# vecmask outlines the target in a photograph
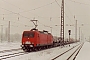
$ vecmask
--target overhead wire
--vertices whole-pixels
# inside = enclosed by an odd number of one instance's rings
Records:
[[[1,1],[8,3],[9,5],[10,3],[10,5],[20,9],[20,10],[24,10],[23,9],[15,5],[4,0]]]
[[[74,3],[75,3],[86,6],[90,6],[90,4],[78,2],[74,0],[68,0],[70,1]]]
[[[32,26],[29,26],[29,25],[18,22],[14,22],[17,20],[13,21],[11,19],[11,22],[16,23],[18,23],[15,25],[20,24],[22,27],[22,25],[30,27]],[[6,20],[4,16],[1,20],[4,21],[8,21],[10,20]],[[0,21],[1,25],[2,23]],[[3,24],[3,25],[7,25],[5,24]],[[19,19],[19,18],[18,17],[18,19]]]
[[[66,3],[64,4],[68,7],[66,7],[69,11],[72,17],[74,17],[74,16],[70,10]],[[72,22],[72,20],[68,17],[69,16],[65,13],[68,19]],[[71,25],[73,25],[72,23]],[[74,20],[74,19],[73,18],[73,20]]]
[[[67,18],[72,22],[71,20],[65,12],[64,12]],[[60,4],[58,4],[57,0],[55,0],[58,6],[61,8]]]
[[[14,22],[16,21],[11,21],[13,24],[16,23],[20,25],[20,26],[24,25],[25,27],[28,26],[26,27],[31,27],[33,26],[29,26],[25,24]],[[2,21],[7,21],[7,22],[9,21],[5,19]],[[4,24],[2,25],[7,25],[5,24]],[[1,22],[1,24],[2,24],[2,23]]]
[[[38,9],[44,7],[48,5],[52,5],[50,4],[55,3],[55,1],[52,2],[47,4],[36,8],[26,11],[24,11],[22,12],[27,12]],[[16,13],[6,9],[2,8],[3,9],[12,13],[9,14],[13,13],[11,14],[15,14],[19,15],[24,18],[30,19],[30,18],[20,15],[21,12]],[[10,3],[9,4],[14,6],[20,9],[22,9]],[[3,0],[4,2],[9,3],[7,2],[4,0]],[[39,15],[38,17],[40,17]],[[4,15],[5,15],[5,14],[4,13]]]
[[[71,0],[69,0],[69,1],[80,4],[86,5],[90,6],[90,4],[83,3]]]
[[[59,7],[61,7],[57,1],[58,0],[55,0],[55,1]]]
[[[14,12],[1,7],[3,9],[10,12],[15,14],[18,15],[19,15],[24,18],[31,20],[30,18],[24,16]]]
[[[39,21],[37,22],[39,23],[45,27],[51,27],[49,26],[44,24]]]
[[[10,26],[22,29],[25,28],[29,28],[25,26],[25,27],[21,25],[22,26],[18,26],[11,24],[10,25]],[[3,27],[8,27],[8,24],[4,23],[6,24],[0,24],[1,25],[5,26]]]
[[[17,13],[22,13],[29,12],[34,10],[39,9],[52,4],[56,2],[54,0],[53,2],[40,6],[39,7],[28,10],[20,12]],[[8,4],[10,4],[14,6],[16,6],[10,3]],[[20,7],[19,9],[21,9]],[[2,1],[3,1],[4,0],[2,0]],[[8,3],[8,2],[7,1],[7,3]],[[23,8],[23,10],[24,10],[24,9]],[[10,14],[11,14],[11,13],[10,12]]]
[[[69,11],[72,16],[73,16],[73,15],[69,8],[67,4],[65,3],[67,7],[66,7]]]
[[[30,20],[30,18],[20,15],[20,14],[20,13],[32,11],[46,6],[48,5],[52,5],[51,4],[56,2],[59,6],[60,6],[56,0],[50,3],[36,8],[26,11],[16,13],[12,11],[2,8],[3,9],[12,13],[9,14],[13,13],[11,14],[14,14],[19,15],[22,17]],[[45,27],[51,27],[44,24],[41,24]],[[15,5],[11,4],[12,5],[14,6]],[[15,6],[15,7],[16,7],[17,6]],[[19,9],[20,9],[20,8],[19,7]],[[5,15],[5,14],[4,13],[4,15]],[[39,17],[40,17],[40,16],[39,15]],[[59,18],[60,18],[60,17],[59,16]],[[19,21],[19,18],[18,19]]]
[[[50,3],[38,7],[30,10],[27,10],[27,11],[22,11],[23,14],[24,12],[29,12],[37,9],[42,8],[46,6],[50,5],[56,2],[54,1]],[[1,0],[11,5],[16,7],[22,10],[25,10],[20,8],[20,7],[17,6],[4,0]],[[47,18],[47,17],[42,17],[37,15],[38,17],[41,17],[41,18]],[[15,14],[20,14],[21,12],[19,12]],[[11,14],[11,13],[10,13]],[[5,15],[5,14],[4,15]],[[36,15],[36,14],[35,14]]]
[[[42,6],[40,6],[36,8],[34,8],[30,10],[20,12],[18,13],[23,13],[28,12],[34,10],[39,9],[52,4],[56,2],[54,1],[52,2]]]

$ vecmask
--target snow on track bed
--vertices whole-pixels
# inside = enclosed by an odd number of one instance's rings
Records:
[[[78,55],[84,43],[82,44],[70,55],[66,60],[75,60],[77,55]]]
[[[19,52],[17,53],[13,53],[0,56],[0,60],[1,60],[14,57],[26,54],[29,54],[24,52],[23,52]]]
[[[85,42],[82,48],[76,58],[76,60],[90,60],[90,42]]]
[[[65,47],[61,47],[63,46],[53,48],[40,51],[34,52],[30,52],[30,53],[18,56],[6,59],[7,60],[52,60],[50,59],[60,54],[61,53],[65,52],[66,51],[74,46],[78,45],[79,44],[81,43],[73,43],[75,44],[71,44],[70,48],[69,45],[65,45]]]
[[[71,60],[75,59],[76,56],[75,54],[75,58],[74,56],[73,59],[72,59],[71,59],[73,55],[74,55],[74,53],[78,54],[76,52],[81,49],[81,48],[83,44],[80,44],[78,48],[78,45],[75,46],[64,52],[58,55],[54,58],[50,59],[53,60],[70,60],[70,58]],[[76,50],[76,48],[77,48],[77,49]]]
[[[0,43],[0,60],[3,60],[1,59],[2,57],[7,56],[9,58],[8,56],[10,55],[19,54],[19,55],[22,54],[20,52],[23,52],[23,50],[21,49],[21,47],[20,47],[20,43]],[[13,54],[13,53],[15,53]],[[18,52],[19,52],[19,53]]]
[[[21,50],[21,48],[16,48],[18,49],[14,49],[6,50],[0,51],[0,53],[10,52],[15,51]]]
[[[0,43],[0,51],[13,49],[18,48],[22,48],[20,47],[21,43],[16,43],[18,42],[14,43],[11,43],[13,42],[7,43],[8,42],[4,43]]]
[[[20,48],[16,49],[6,50],[0,51],[0,60],[9,58],[17,56],[24,55],[26,53],[22,51],[24,50],[20,50],[22,49]]]

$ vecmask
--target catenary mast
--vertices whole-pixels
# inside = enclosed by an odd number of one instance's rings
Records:
[[[61,11],[61,34],[60,32],[61,42],[63,46],[64,44],[64,0],[62,0]]]

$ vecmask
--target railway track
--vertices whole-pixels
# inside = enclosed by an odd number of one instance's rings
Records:
[[[84,43],[81,44],[73,53],[67,58],[65,60],[70,60],[71,59],[71,60],[75,60],[75,59],[78,54]],[[77,47],[79,44],[62,53],[57,56],[51,59],[51,60],[55,60],[59,58],[65,54],[74,49],[75,47]],[[76,55],[72,58],[73,55]],[[71,58],[72,58],[72,59]]]
[[[82,43],[70,56],[65,60],[71,60],[69,59],[74,60],[75,60],[76,57],[81,49],[83,45]],[[73,57],[73,55],[74,55],[74,56]]]
[[[0,56],[0,60],[1,60],[14,57],[26,54],[29,54],[26,52],[16,52],[18,53],[13,53],[7,54]]]
[[[23,55],[26,53],[24,52],[20,52],[14,53],[6,54],[8,52],[12,52],[21,50],[21,48],[19,48],[15,49],[5,50],[0,51],[0,53],[2,53],[6,53],[3,55],[1,54],[0,56],[0,60],[1,60],[13,57]]]
[[[21,48],[16,48],[18,49],[14,49],[6,50],[0,51],[0,53],[10,52],[15,51],[21,50]]]
[[[8,58],[16,57],[16,56],[21,56],[22,55],[28,54],[29,52],[23,52],[22,50],[20,53],[19,50],[21,50],[21,48],[18,48],[19,49],[3,50],[3,51],[0,51],[0,53],[6,53],[2,55],[0,55],[0,60],[4,60],[4,59],[7,60]],[[60,55],[55,57],[55,58],[51,59],[54,60],[61,56],[67,52],[71,50],[80,44],[79,44],[75,46],[61,54]],[[6,54],[7,52],[13,52],[13,51],[17,51],[13,53],[8,53],[8,54]],[[17,52],[18,51],[18,52]]]

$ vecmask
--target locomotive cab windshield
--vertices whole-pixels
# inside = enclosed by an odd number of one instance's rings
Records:
[[[34,32],[24,32],[23,35],[23,37],[25,37],[28,38],[26,37],[33,38],[35,34]]]

